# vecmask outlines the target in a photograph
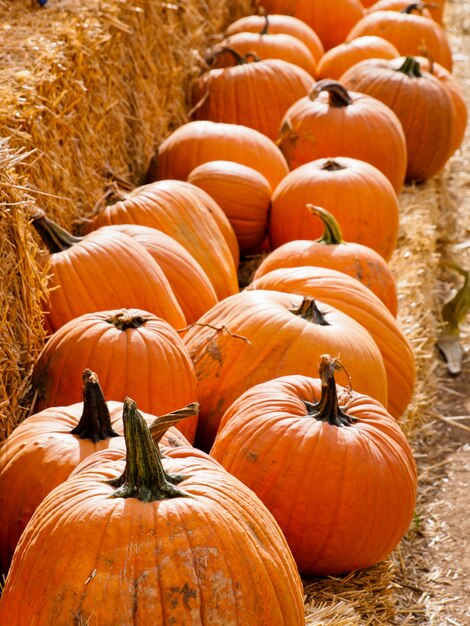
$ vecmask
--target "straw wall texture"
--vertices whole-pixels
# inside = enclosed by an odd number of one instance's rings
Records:
[[[65,226],[71,226],[75,219],[91,210],[102,195],[109,177],[117,176],[136,184],[142,182],[151,155],[157,145],[175,127],[186,121],[188,80],[200,65],[200,57],[211,33],[219,33],[229,21],[249,12],[250,0],[194,0],[168,3],[151,0],[50,0],[44,9],[23,0],[0,1],[0,24],[2,43],[0,50],[0,138],[9,138],[0,143],[0,312],[0,442],[28,412],[28,372],[44,340],[41,322],[41,298],[46,282],[45,269],[39,269],[38,249],[28,224],[28,210],[38,205]]]

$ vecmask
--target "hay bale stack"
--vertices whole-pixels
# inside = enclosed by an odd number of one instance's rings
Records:
[[[27,378],[32,364],[44,341],[41,323],[41,299],[46,283],[45,270],[38,267],[38,251],[28,225],[28,210],[38,205],[63,225],[70,227],[74,220],[90,211],[103,194],[110,177],[116,176],[137,185],[142,182],[152,153],[161,140],[175,127],[186,121],[186,95],[189,79],[200,67],[200,56],[210,34],[220,32],[229,21],[249,12],[250,0],[238,0],[232,4],[224,0],[191,0],[183,4],[150,0],[49,0],[45,8],[22,0],[0,3],[2,14],[2,45],[0,51],[0,137],[7,138],[0,147],[0,190],[2,205],[0,217],[0,305],[2,324],[0,330],[0,442],[28,412]]]

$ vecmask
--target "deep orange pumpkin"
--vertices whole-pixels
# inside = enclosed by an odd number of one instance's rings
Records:
[[[393,419],[379,403],[367,396],[357,394],[335,385],[334,371],[338,366],[337,360],[324,356],[320,363],[320,380],[298,376],[284,377],[255,386],[240,397],[225,414],[211,454],[229,471],[254,491],[268,507],[280,525],[302,573],[319,576],[336,575],[366,568],[385,559],[398,544],[411,522],[416,498],[417,472],[411,449],[405,437]]]
[[[314,297],[352,317],[369,332],[379,348],[383,358],[387,377],[388,393],[388,409],[391,415],[397,419],[403,414],[412,398],[416,375],[416,371],[413,353],[410,345],[392,314],[372,291],[353,278],[341,272],[323,267],[309,266],[280,268],[267,273],[252,282],[247,289],[266,289]]]
[[[123,193],[117,202],[101,208],[98,212],[90,217],[87,229],[97,229],[103,226],[119,224],[139,224],[159,229],[179,242],[199,263],[211,281],[218,297],[222,298],[238,291],[236,269],[232,253],[216,221],[206,198],[201,202],[201,190],[187,182],[176,180],[162,180],[136,189],[128,193]]]
[[[195,168],[188,177],[189,182],[203,189],[213,198],[226,214],[236,234],[240,249],[243,254],[254,252],[264,240],[267,232],[268,214],[270,207],[272,191],[268,182],[265,177],[255,170],[246,166],[230,161],[209,161]]]
[[[241,18],[229,25],[225,32],[225,36],[230,36],[236,33],[243,32],[279,34],[284,33],[295,37],[304,43],[310,51],[317,65],[324,52],[323,46],[319,37],[305,22],[289,15],[275,14],[269,15],[249,15]]]
[[[192,119],[244,125],[257,130],[273,140],[277,138],[280,122],[287,109],[298,99],[306,95],[313,82],[313,77],[301,68],[288,62],[277,59],[255,60],[248,62],[232,51],[237,60],[237,66],[207,71],[193,83],[192,94]]]
[[[16,626],[34,623],[38,626],[78,622],[99,626],[197,623],[203,626],[218,624],[256,626],[300,626],[304,623],[303,588],[291,554],[277,524],[258,498],[212,459],[191,448],[181,448],[175,458],[161,458],[134,403],[129,399],[125,404],[123,417],[127,451],[125,460],[100,461],[95,465],[90,463],[51,493],[39,506],[19,544],[4,588],[0,611],[0,623]],[[57,557],[66,548],[66,559]]]
[[[363,5],[369,9],[365,13],[371,13],[377,11],[401,11],[410,6],[409,0],[379,0],[375,3],[371,3],[370,0],[364,0]],[[420,5],[418,13],[426,17],[430,17],[443,28],[443,15],[445,0],[437,0],[439,1],[428,3],[416,3]]]
[[[395,317],[397,313],[397,292],[392,273],[383,258],[371,248],[356,243],[346,242],[342,239],[341,231],[337,222],[331,214],[320,207],[310,205],[309,210],[320,219],[324,230],[322,236],[316,240],[294,240],[284,244],[270,253],[261,263],[254,274],[255,279],[279,267],[294,267],[311,265],[333,269],[343,272],[358,280],[371,290],[385,305]]]
[[[385,369],[379,349],[367,331],[350,317],[328,305],[295,295],[271,291],[245,291],[220,302],[197,322],[183,338],[194,364],[198,383],[198,397],[200,404],[200,414],[195,444],[203,449],[209,449],[214,439],[223,413],[240,394],[251,386],[272,378],[293,373],[314,374],[318,357],[326,350],[341,354],[354,385],[387,404],[387,389]],[[377,369],[378,375],[373,378],[366,374],[368,361]]]
[[[327,158],[335,154],[364,161],[376,167],[388,178],[398,195],[405,179],[407,154],[405,137],[400,121],[391,109],[375,98],[353,91],[348,92],[339,82],[327,78],[314,84],[309,94],[292,105],[283,117],[278,143],[291,169],[323,157]]]
[[[332,159],[320,159],[306,163],[289,173],[277,187],[273,194],[271,211],[269,221],[269,238],[273,248],[296,239],[313,239],[322,233],[322,223],[309,211],[306,205],[310,203],[324,208],[331,213],[339,223],[345,240],[370,247],[388,261],[396,246],[398,227],[398,201],[394,190],[388,179],[375,167],[357,159],[342,157]]]
[[[99,232],[93,232],[82,238],[75,237],[47,218],[42,211],[38,211],[31,221],[51,253],[48,259],[51,272],[47,305],[46,326],[49,331],[54,332],[71,319],[89,312],[124,307],[141,308],[162,317],[175,328],[182,328],[187,324],[184,315],[162,270],[147,251],[130,237],[122,233],[103,229]]]
[[[380,100],[392,109],[402,124],[407,143],[408,161],[406,177],[408,181],[419,181],[426,180],[439,172],[453,152],[456,138],[456,111],[450,95],[445,86],[434,76],[420,69],[418,62],[411,57],[399,57],[389,61],[372,59],[360,62],[348,70],[341,78],[341,82],[348,89],[366,93]]]
[[[277,147],[274,142],[261,133],[243,125],[215,123],[208,121],[196,121],[182,125],[160,144],[158,151],[151,163],[148,174],[149,181],[172,178],[185,181],[192,170],[197,166],[208,161],[219,160],[228,160],[237,162],[252,168],[264,175],[273,189],[287,173],[289,169],[282,154]]]

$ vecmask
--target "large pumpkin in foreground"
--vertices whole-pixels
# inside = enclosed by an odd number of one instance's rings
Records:
[[[323,356],[320,365],[321,380],[297,376],[282,377],[253,387],[240,397],[225,414],[211,454],[229,471],[257,493],[281,526],[301,572],[320,576],[341,574],[368,567],[386,558],[396,546],[406,531],[412,518],[416,496],[417,476],[412,453],[405,437],[393,419],[377,401],[335,385],[334,373],[338,360]]]
[[[181,448],[177,458],[161,458],[133,402],[126,400],[123,417],[127,449],[127,459],[105,461],[102,455],[96,465],[87,459],[82,470],[49,494],[37,510],[20,541],[3,592],[0,608],[0,623],[9,626],[69,626],[74,623],[95,626],[149,626],[155,624],[249,626],[300,626],[304,624],[303,589],[291,554],[275,521],[255,495],[224,470],[218,463],[192,448]]]

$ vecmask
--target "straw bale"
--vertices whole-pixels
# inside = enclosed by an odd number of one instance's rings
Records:
[[[102,194],[110,177],[117,176],[135,185],[143,181],[148,163],[155,148],[175,127],[186,121],[187,93],[190,78],[200,68],[200,59],[210,33],[220,32],[232,19],[249,12],[249,0],[192,0],[185,2],[156,2],[152,0],[50,0],[44,9],[23,0],[0,2],[2,42],[0,49],[0,137],[9,138],[3,145],[0,166],[0,190],[2,205],[0,216],[1,275],[0,280],[0,308],[2,315],[0,334],[0,442],[27,413],[30,367],[45,339],[41,324],[41,300],[46,286],[44,270],[39,269],[37,248],[28,226],[28,211],[38,205],[66,227],[91,210]]]

